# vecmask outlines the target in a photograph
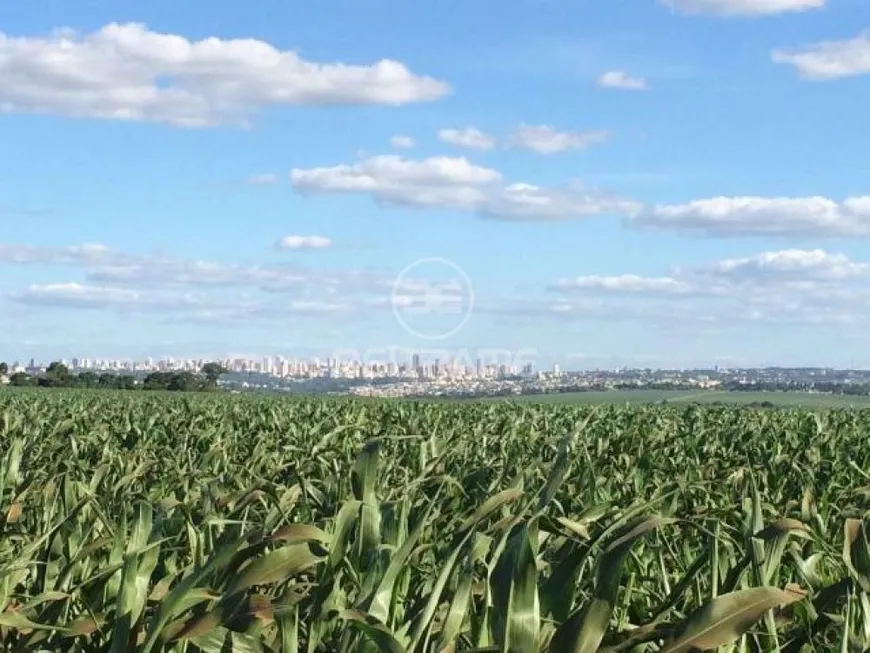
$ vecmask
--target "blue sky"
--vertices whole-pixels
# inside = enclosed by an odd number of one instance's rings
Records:
[[[870,170],[866,108],[870,100],[870,17],[864,0],[622,0],[618,2],[551,0],[409,2],[397,0],[322,0],[317,3],[33,1],[0,8],[0,358],[207,356],[238,354],[326,355],[338,348],[468,351],[483,347],[535,351],[539,366],[800,364],[869,366]],[[432,288],[457,293],[455,311],[432,306]]]

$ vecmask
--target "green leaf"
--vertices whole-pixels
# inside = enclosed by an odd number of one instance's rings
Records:
[[[407,649],[399,642],[386,626],[370,616],[356,610],[344,610],[339,613],[339,617],[364,634],[366,638],[376,646],[379,653],[407,653]]]
[[[498,493],[489,498],[475,510],[475,512],[461,524],[458,531],[463,532],[481,522],[503,506],[520,498],[523,494],[522,488],[509,488]]]
[[[516,525],[496,565],[491,581],[494,603],[493,620],[495,639],[507,653],[537,653],[538,641],[540,630],[540,620],[536,560],[538,543],[531,538],[528,524]],[[534,539],[538,536],[535,528]]]
[[[235,593],[256,585],[264,585],[279,582],[302,572],[324,560],[324,557],[313,552],[308,544],[295,544],[275,550],[252,562],[241,570],[229,584],[229,593]]]
[[[598,649],[608,627],[615,606],[623,572],[624,561],[633,546],[640,538],[663,525],[671,523],[675,520],[658,516],[638,518],[613,537],[600,557],[597,564],[596,585],[592,601],[574,612],[557,630],[551,642],[550,651],[554,653],[592,653]]]

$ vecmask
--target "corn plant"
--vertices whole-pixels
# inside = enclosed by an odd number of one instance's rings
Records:
[[[615,651],[857,651],[870,649],[870,548],[867,531],[870,412],[762,411],[720,407],[610,407],[289,399],[264,397],[9,391],[0,393],[0,644],[3,651],[267,652],[402,652],[505,651],[521,653]]]

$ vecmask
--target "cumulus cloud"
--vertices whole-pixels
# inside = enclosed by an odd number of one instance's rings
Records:
[[[598,86],[605,88],[639,91],[648,90],[649,86],[646,80],[642,78],[630,76],[627,72],[620,70],[604,72],[598,79]]]
[[[386,59],[367,65],[309,62],[292,51],[282,51],[261,40],[208,38],[194,42],[183,36],[155,32],[138,23],[111,24],[85,35],[66,28],[41,37],[0,35],[0,111],[8,113],[38,113],[80,117],[167,123],[182,127],[202,127],[225,123],[245,123],[260,108],[272,105],[395,105],[434,100],[451,91],[447,83],[411,72],[403,63]]]
[[[295,169],[291,171],[291,184],[299,191],[305,193],[325,193],[358,192],[371,194],[376,200],[389,204],[418,206],[469,207],[482,200],[483,194],[481,188],[501,181],[501,176],[497,171],[472,164],[463,157],[433,157],[417,161],[391,155],[384,155],[367,158],[357,163],[309,169]]]
[[[480,150],[489,150],[496,146],[496,140],[492,136],[488,135],[473,127],[465,127],[467,128],[457,129],[453,128],[443,129],[438,132],[438,137],[440,141],[469,149]]]
[[[852,197],[840,202],[824,197],[718,197],[681,204],[659,205],[646,210],[631,219],[629,223],[637,227],[677,231],[698,235],[727,237],[752,236],[836,237],[863,236],[870,235],[870,196]]]
[[[793,65],[800,75],[806,79],[820,81],[870,74],[870,33],[864,33],[855,38],[841,41],[827,41],[792,50],[781,49],[772,51],[772,59],[775,63]]]
[[[513,147],[531,150],[541,154],[551,154],[571,149],[584,149],[592,145],[606,141],[609,135],[607,131],[603,130],[584,132],[561,132],[548,125],[527,125],[523,124],[518,127],[511,141]]]
[[[601,214],[634,213],[640,209],[640,205],[611,194],[578,184],[547,188],[524,183],[502,185],[502,177],[497,171],[472,164],[465,158],[435,157],[416,161],[394,156],[376,156],[354,164],[310,169],[294,169],[291,173],[291,183],[299,192],[313,194],[356,193],[368,194],[376,201],[390,205],[452,209],[472,213],[481,217],[510,220],[551,220],[577,218]]]
[[[301,235],[287,235],[280,239],[277,244],[277,249],[288,250],[317,249],[322,249],[331,247],[332,243],[331,239],[322,236],[312,235],[305,236]]]
[[[391,145],[395,148],[400,149],[409,149],[414,147],[416,143],[412,137],[404,135],[394,135],[390,140]]]
[[[664,5],[689,14],[709,14],[725,16],[754,16],[780,14],[790,12],[801,12],[825,7],[826,0],[660,0]]]

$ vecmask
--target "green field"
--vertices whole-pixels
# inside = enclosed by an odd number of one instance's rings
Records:
[[[870,648],[870,549],[864,519],[870,509],[870,411],[800,409],[753,411],[731,406],[634,406],[513,403],[322,400],[230,395],[35,391],[0,393],[0,650],[14,652],[333,653],[503,651],[530,653],[577,651],[781,651],[858,651]]]
[[[785,407],[803,406],[808,407],[855,408],[870,407],[870,396],[854,396],[819,394],[800,392],[739,392],[717,391],[627,390],[611,391],[558,393],[539,395],[525,395],[507,398],[501,397],[487,400],[511,401],[539,403],[582,404],[649,404],[663,401],[676,404],[697,403],[701,404],[722,403],[739,405],[766,402]]]

